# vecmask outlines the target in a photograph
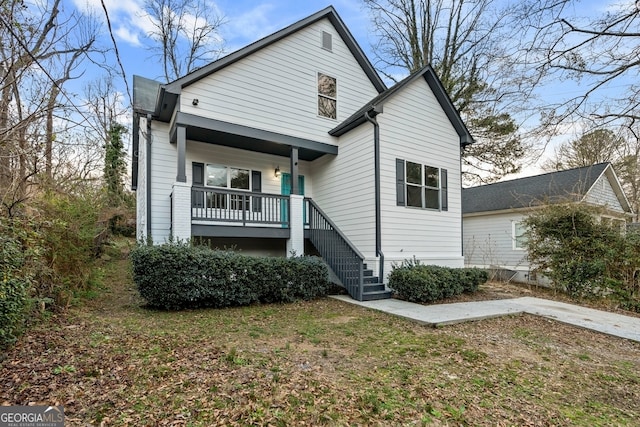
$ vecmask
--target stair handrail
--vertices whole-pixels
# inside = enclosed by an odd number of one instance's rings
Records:
[[[307,215],[309,215],[309,237],[312,243],[320,253],[322,257],[333,270],[351,297],[360,301],[363,299],[364,282],[364,256],[328,217],[318,206],[313,200],[306,198],[305,200],[308,204]],[[328,241],[323,232],[328,232],[330,237]],[[341,254],[340,247],[347,251],[347,254]],[[320,221],[322,224],[316,224],[315,221]],[[335,242],[333,243],[326,244],[328,242]]]
[[[304,198],[314,209],[318,211],[323,218],[333,229],[357,256],[363,261],[366,260],[364,256],[347,237],[328,216],[311,198]]]

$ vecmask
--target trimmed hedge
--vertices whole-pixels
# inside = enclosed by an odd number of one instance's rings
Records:
[[[404,262],[399,266],[395,266],[389,276],[389,287],[395,291],[401,298],[413,302],[432,302],[465,293],[474,293],[480,285],[488,280],[488,275],[486,271],[475,268],[461,268],[457,269],[432,265],[422,265],[417,262]]]
[[[150,307],[173,310],[186,308],[239,306],[257,303],[292,302],[298,300],[308,300],[326,295],[328,288],[328,271],[326,265],[317,257],[304,257],[284,258],[247,256],[229,251],[213,250],[204,246],[192,246],[186,243],[168,243],[157,246],[139,246],[131,252],[133,268],[133,279],[141,296],[145,299]]]

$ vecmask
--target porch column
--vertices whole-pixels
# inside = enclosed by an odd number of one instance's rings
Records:
[[[178,126],[176,129],[177,151],[177,171],[176,182],[187,183],[186,172],[186,128],[183,126]]]
[[[290,159],[291,183],[291,195],[299,195],[300,191],[298,183],[298,178],[299,174],[298,169],[298,147],[291,146]]]
[[[191,239],[191,187],[185,182],[175,182],[173,185],[171,204],[171,234],[175,239],[186,240]]]
[[[294,251],[297,256],[304,255],[304,196],[295,194],[294,195],[293,190],[289,200],[290,216],[289,215],[290,221],[289,225],[290,236],[287,242],[286,248],[288,257],[290,257]]]

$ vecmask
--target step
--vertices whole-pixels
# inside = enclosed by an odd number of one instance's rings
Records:
[[[385,291],[378,291],[363,293],[362,297],[362,301],[368,301],[377,300],[388,299],[392,297],[392,291],[388,290],[383,290]]]
[[[382,283],[373,283],[369,284],[365,283],[363,287],[363,292],[366,293],[378,291],[384,291],[386,288],[384,284]]]
[[[376,284],[379,282],[379,278],[376,276],[372,276],[366,277],[367,276],[363,277],[363,283],[366,284]]]
[[[368,277],[373,276],[373,270],[368,269],[364,269],[366,270],[363,270],[363,276]]]

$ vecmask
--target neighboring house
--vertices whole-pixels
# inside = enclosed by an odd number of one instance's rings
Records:
[[[134,126],[133,187],[137,193],[137,236],[161,243],[170,238],[206,238],[215,247],[235,247],[245,252],[281,256],[306,253],[320,254],[353,297],[363,300],[390,296],[383,282],[392,264],[414,256],[425,263],[463,267],[460,147],[474,142],[431,67],[426,66],[388,90],[332,6],[290,26],[168,84],[134,76]]]
[[[540,206],[551,203],[581,203],[603,207],[604,211],[600,220],[612,223],[619,223],[622,229],[632,217],[632,211],[612,166],[608,162],[591,166],[578,168],[463,189],[463,239],[465,262],[467,266],[495,269],[514,281],[545,283],[545,277],[537,277],[531,272],[527,258],[525,229],[522,224],[523,219]]]

